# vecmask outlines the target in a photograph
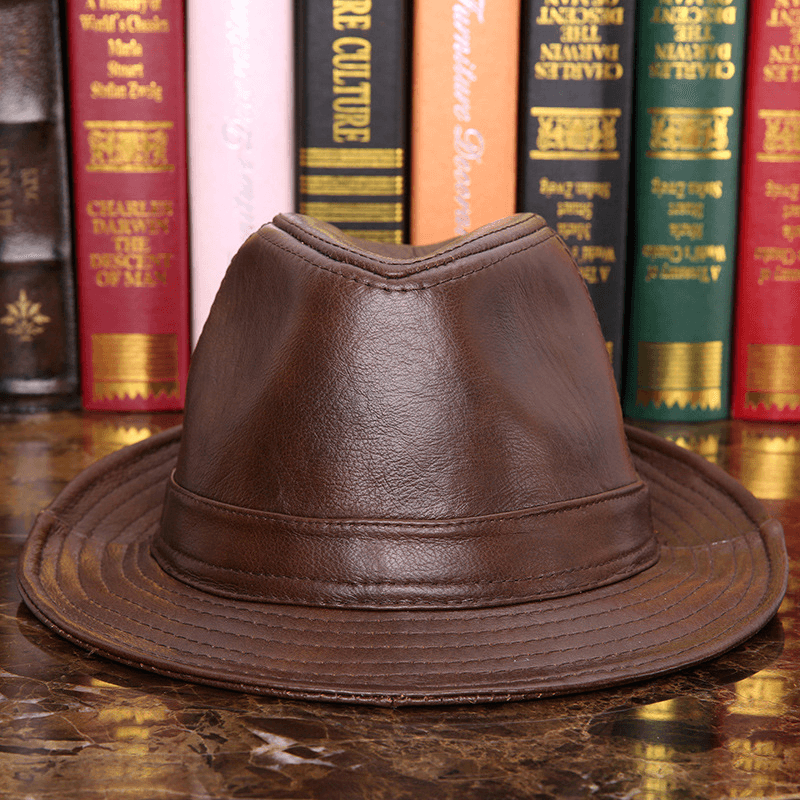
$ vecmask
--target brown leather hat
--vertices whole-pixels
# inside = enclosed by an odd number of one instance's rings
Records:
[[[281,696],[385,704],[507,700],[588,689],[664,673],[717,655],[750,637],[774,614],[785,589],[787,565],[782,529],[746,490],[716,467],[651,434],[624,427],[604,343],[584,284],[561,240],[535,215],[516,216],[435,247],[369,245],[306,217],[285,214],[249,238],[231,264],[193,358],[184,424],[103,459],[77,477],[39,517],[23,554],[19,576],[26,602],[43,621],[70,640],[125,663],[193,681]]]

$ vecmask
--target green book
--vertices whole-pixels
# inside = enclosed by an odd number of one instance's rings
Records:
[[[630,225],[632,291],[624,410],[627,416],[655,420],[704,421],[727,416],[737,212],[741,98],[743,85],[746,3],[742,0],[642,0],[637,11],[637,45],[632,214]]]

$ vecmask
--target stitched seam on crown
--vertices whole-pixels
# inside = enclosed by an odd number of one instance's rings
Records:
[[[173,478],[170,487],[176,491],[188,502],[192,502],[203,507],[207,506],[220,513],[290,526],[337,528],[347,528],[361,526],[373,528],[394,528],[416,530],[435,530],[457,526],[470,527],[502,525],[504,523],[540,517],[552,516],[626,499],[647,489],[642,481],[612,491],[619,492],[612,497],[593,497],[589,499],[582,498],[572,501],[563,501],[570,504],[558,509],[532,509],[507,516],[467,518],[444,521],[420,521],[416,522],[397,520],[321,520],[280,515],[275,513],[226,507],[213,500],[195,494],[176,483]]]
[[[513,256],[535,247],[555,237],[556,233],[545,228],[539,228],[530,235],[535,236],[543,231],[547,234],[526,245],[501,256],[468,272],[429,283],[424,283],[414,286],[387,286],[356,276],[345,275],[330,267],[312,261],[303,255],[267,238],[259,232],[262,239],[269,244],[305,262],[316,269],[322,270],[345,280],[357,283],[388,292],[409,292],[423,290],[466,278],[503,261]],[[344,263],[362,269],[366,268],[347,261],[339,260],[321,253],[326,258],[336,263]],[[382,278],[387,281],[404,280],[405,278],[390,278]],[[490,252],[490,248],[481,252]]]
[[[427,260],[433,260],[440,257],[453,252],[464,245],[463,241],[427,256],[421,256],[410,259],[393,259],[383,256],[356,250],[344,243],[322,237],[301,227],[288,217],[284,217],[283,221],[295,230],[330,246],[332,245],[351,254],[386,265],[395,265],[402,262],[411,263],[417,263]],[[511,222],[480,235],[470,239],[468,243],[477,242],[497,233],[507,231],[530,220],[530,216],[523,219]],[[541,231],[546,225],[543,219],[539,227],[531,231],[531,234]],[[488,251],[492,246],[468,254],[474,255]],[[361,264],[345,260],[344,263],[363,268]],[[413,274],[417,274],[425,270],[416,270],[401,277],[407,277]],[[428,269],[440,265],[438,262],[424,269]],[[266,240],[266,236],[259,230],[259,235]],[[453,259],[446,259],[443,263],[451,263]],[[302,239],[297,240],[303,244],[308,244]],[[281,227],[276,225],[275,227],[286,233]],[[499,246],[508,242],[503,242],[493,246]]]
[[[618,575],[628,574],[630,567],[638,566],[648,560],[647,548],[652,549],[653,543],[649,541],[610,559],[582,567],[576,567],[529,576],[514,578],[493,579],[481,581],[457,581],[453,580],[400,582],[396,581],[353,581],[330,579],[296,575],[287,575],[245,570],[237,568],[214,565],[195,556],[184,552],[167,543],[160,542],[158,546],[178,556],[223,573],[232,573],[284,580],[309,582],[331,586],[386,586],[409,587],[438,586],[478,586],[530,582],[548,578],[594,570],[622,561],[636,555],[635,559],[624,572],[612,573],[608,576],[609,582]],[[214,584],[214,577],[195,575],[207,584]],[[417,601],[402,600],[391,602],[407,602],[414,605]],[[463,600],[442,602],[463,603]],[[643,554],[635,555],[644,550]],[[292,596],[282,595],[287,598]]]

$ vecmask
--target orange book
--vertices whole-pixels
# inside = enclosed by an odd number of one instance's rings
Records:
[[[516,190],[520,0],[455,0],[415,0],[414,15],[411,163],[410,237],[413,244],[426,244],[448,239],[515,212]]]

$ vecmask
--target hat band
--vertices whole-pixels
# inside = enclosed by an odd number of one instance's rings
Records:
[[[212,593],[255,601],[354,608],[475,607],[508,604],[569,594],[623,579],[653,564],[659,547],[651,526],[647,488],[640,482],[598,495],[515,512],[451,520],[390,520],[310,519],[235,507],[198,496],[177,485],[172,476],[167,490],[160,531],[152,544],[153,554],[164,569],[183,582]]]

